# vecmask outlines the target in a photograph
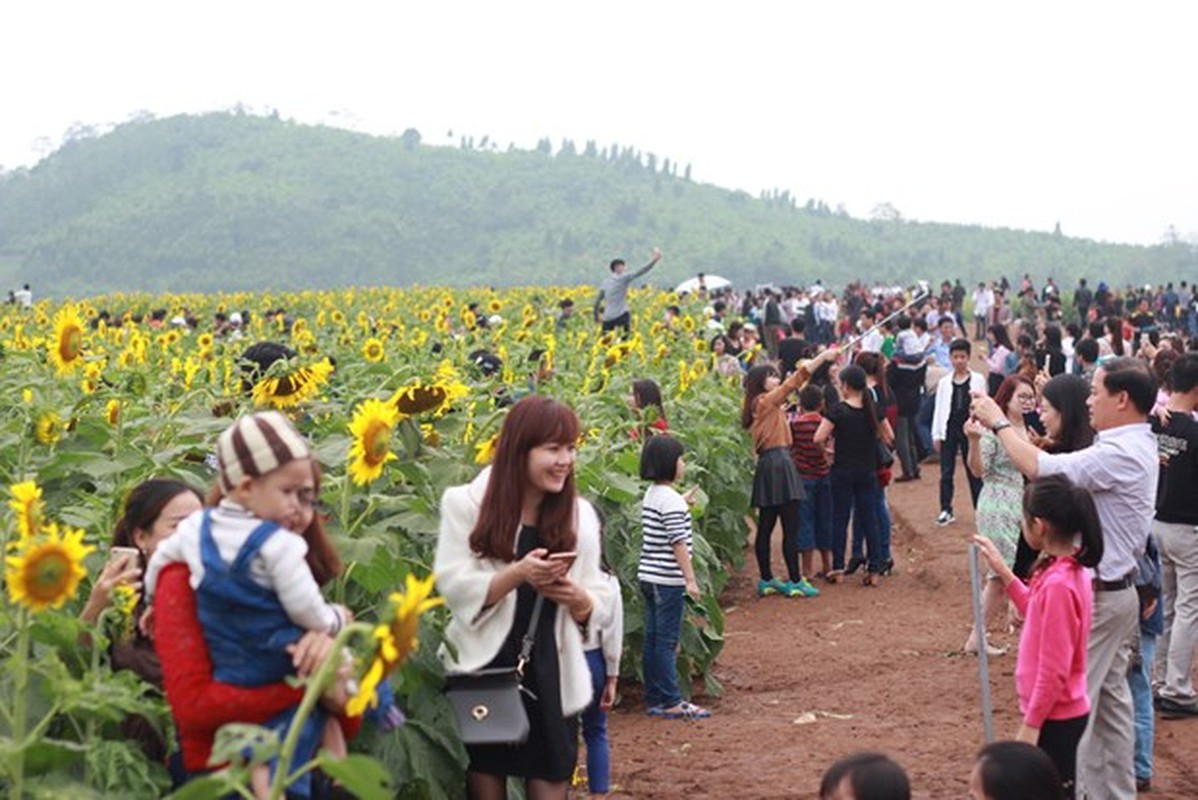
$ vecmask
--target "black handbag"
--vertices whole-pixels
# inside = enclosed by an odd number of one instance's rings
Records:
[[[465,745],[519,745],[527,740],[530,730],[530,722],[524,705],[523,694],[536,701],[536,696],[523,685],[524,671],[532,652],[543,605],[543,596],[538,594],[527,630],[522,638],[521,649],[515,666],[486,669],[470,673],[448,676],[445,694],[453,709],[461,739]]]
[[[880,439],[876,439],[877,455],[879,468],[884,468],[893,466],[895,459],[893,450]]]

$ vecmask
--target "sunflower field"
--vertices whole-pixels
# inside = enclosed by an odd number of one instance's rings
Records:
[[[161,797],[169,792],[168,776],[121,733],[131,715],[170,733],[169,713],[159,692],[109,663],[107,644],[129,633],[136,596],[119,597],[94,629],[77,618],[93,580],[110,556],[111,530],[129,490],[149,477],[175,477],[205,490],[216,481],[212,455],[217,434],[242,412],[278,408],[308,437],[323,468],[321,509],[346,568],[325,592],[364,619],[385,618],[406,603],[419,619],[419,646],[390,677],[407,720],[401,729],[385,734],[365,728],[350,749],[374,761],[390,786],[387,797],[459,797],[466,757],[441,692],[443,676],[436,654],[446,611],[425,597],[438,528],[438,504],[444,488],[470,480],[489,459],[507,406],[531,391],[549,394],[575,408],[584,426],[576,470],[578,489],[605,514],[605,556],[623,586],[626,619],[623,676],[639,676],[641,610],[635,575],[640,545],[638,454],[648,422],[628,406],[632,380],[651,377],[660,384],[671,432],[686,445],[687,485],[699,485],[694,564],[706,601],[685,620],[679,668],[713,694],[720,690],[709,669],[722,644],[723,618],[717,600],[730,568],[743,560],[751,475],[750,448],[739,426],[739,385],[711,370],[701,304],[651,289],[631,292],[632,336],[603,335],[584,313],[558,324],[559,301],[569,298],[588,309],[594,291],[583,287],[539,287],[509,290],[359,289],[325,292],[147,296],[118,295],[0,310],[0,466],[9,505],[0,529],[6,552],[5,597],[0,612],[0,784],[27,796]],[[283,345],[289,356],[250,378],[242,355],[261,341]],[[365,651],[357,674],[368,680],[389,679]],[[237,313],[245,322],[236,330],[217,330],[212,320]],[[683,315],[668,325],[664,313],[669,304],[682,304]],[[418,630],[409,617],[403,646]]]

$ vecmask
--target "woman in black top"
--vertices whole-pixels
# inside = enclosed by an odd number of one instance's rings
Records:
[[[865,372],[856,365],[844,368],[840,374],[842,401],[826,414],[814,436],[814,442],[821,444],[834,434],[836,447],[831,474],[833,497],[833,570],[828,577],[834,580],[843,575],[847,528],[850,512],[861,521],[868,550],[868,573],[864,581],[866,585],[876,585],[877,575],[883,568],[880,534],[876,510],[879,490],[878,479],[878,443],[880,439],[893,439],[889,423],[878,418],[872,393],[867,389]]]

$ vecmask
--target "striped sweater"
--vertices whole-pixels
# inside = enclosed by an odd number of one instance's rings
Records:
[[[655,484],[647,490],[642,503],[642,545],[638,568],[638,580],[659,585],[684,586],[685,580],[672,547],[679,541],[685,541],[688,553],[692,553],[692,516],[684,498],[671,485]]]

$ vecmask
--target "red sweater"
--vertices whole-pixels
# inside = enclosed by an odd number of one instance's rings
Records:
[[[155,630],[154,644],[162,665],[164,689],[178,730],[185,767],[192,772],[209,769],[212,744],[217,730],[224,724],[235,722],[262,724],[281,712],[301,703],[304,691],[282,682],[254,688],[240,687],[212,680],[213,668],[198,617],[194,593],[189,583],[190,573],[186,565],[179,563],[166,567],[159,576],[153,607]],[[341,722],[348,739],[357,731],[361,718],[346,721],[343,717]]]
[[[1040,728],[1045,720],[1066,720],[1088,713],[1090,705],[1087,693],[1086,670],[1087,647],[1092,617],[1093,598],[1090,574],[1071,557],[1061,557],[1032,577],[1030,588],[1017,579],[1007,585],[1007,594],[1025,617],[1015,672],[1017,693],[1024,720],[1031,727]]]

